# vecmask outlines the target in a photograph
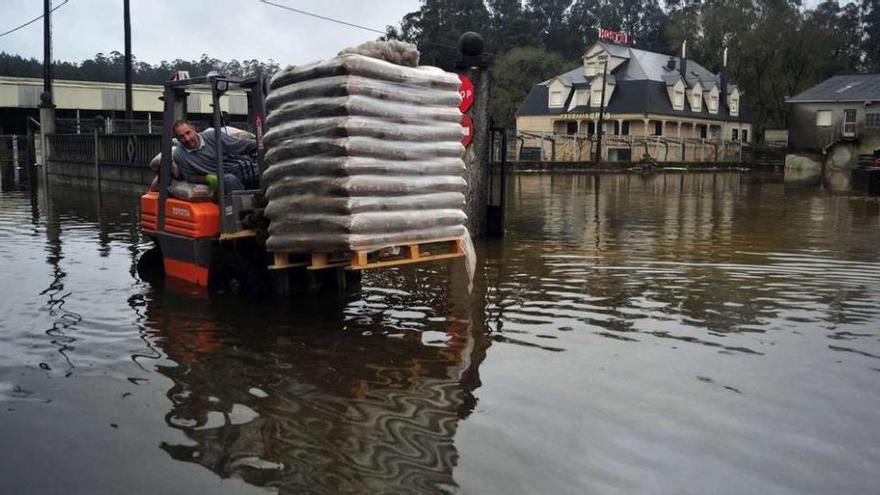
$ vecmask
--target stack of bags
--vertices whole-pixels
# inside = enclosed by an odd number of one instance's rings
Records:
[[[263,177],[268,203],[265,212],[270,221],[267,249],[277,252],[329,252],[377,248],[390,245],[463,235],[465,230],[463,162],[457,75],[432,67],[417,67],[418,53],[412,45],[393,42],[374,42],[343,51],[333,59],[299,67],[289,67],[273,77],[267,99],[266,170]]]

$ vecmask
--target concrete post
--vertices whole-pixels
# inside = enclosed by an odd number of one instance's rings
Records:
[[[49,142],[48,135],[55,133],[55,107],[50,102],[49,106],[43,106],[39,109],[40,117],[40,132],[41,146],[42,174],[44,179],[48,178],[49,158],[51,151],[51,147]]]
[[[100,191],[100,185],[101,175],[100,171],[99,148],[99,140],[98,125],[95,125],[93,136],[94,156],[95,177],[97,190]]]
[[[474,86],[474,101],[467,113],[472,119],[474,128],[473,139],[464,152],[467,186],[465,211],[468,217],[468,229],[471,235],[475,237],[485,234],[489,189],[489,178],[491,166],[489,152],[489,131],[490,125],[488,111],[490,79],[489,61],[483,52],[483,38],[476,33],[466,32],[459,39],[460,60],[455,64],[459,74],[469,77]]]

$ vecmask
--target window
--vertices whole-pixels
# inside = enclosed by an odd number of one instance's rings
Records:
[[[629,121],[625,121],[622,123],[620,135],[624,136],[629,135],[630,131],[630,123]]]
[[[733,141],[737,141],[739,137],[739,130],[735,128],[733,129],[732,130],[732,139]]]
[[[696,91],[694,91],[691,100],[692,111],[700,111],[702,110],[701,105],[702,104],[701,99],[701,95]]]
[[[708,104],[709,108],[709,112],[716,113],[718,109],[718,96],[716,95],[710,95]]]
[[[830,127],[832,124],[832,114],[831,110],[819,110],[816,114],[816,126],[821,127]]]
[[[729,104],[730,114],[734,116],[738,116],[738,106],[739,100],[738,96],[731,96],[730,99]]]
[[[576,134],[578,130],[578,125],[576,121],[570,121],[566,123],[566,134],[571,135]]]
[[[741,133],[743,142],[748,142],[748,130],[746,129],[742,129]]]
[[[576,95],[576,102],[577,106],[584,106],[588,105],[588,100],[589,94],[587,90],[577,90]]]
[[[613,134],[616,135],[621,135],[620,122],[618,121],[614,121],[613,124]]]
[[[597,108],[601,106],[602,95],[600,94],[602,93],[601,89],[597,89],[592,91],[592,99],[591,106],[596,107],[598,107]]]
[[[880,113],[865,113],[865,128],[880,128]]]
[[[557,107],[562,106],[564,102],[563,103],[562,91],[551,91],[550,95],[550,99],[549,106],[553,107]]]
[[[680,110],[683,109],[684,103],[684,90],[680,91],[674,91],[673,103],[673,107]]]
[[[586,63],[586,75],[589,76],[595,76],[597,73],[597,63],[595,60],[591,60]]]
[[[843,130],[842,133],[843,136],[851,137],[855,136],[856,132],[856,125],[857,111],[854,109],[845,109],[844,112]]]
[[[701,125],[700,127],[699,125],[700,134],[700,138],[704,139],[708,137],[707,136],[708,131],[707,126],[703,125]]]
[[[653,135],[658,136],[662,136],[663,134],[663,123],[661,122],[655,122],[654,125],[654,131]]]

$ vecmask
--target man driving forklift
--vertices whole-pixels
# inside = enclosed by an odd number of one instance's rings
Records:
[[[199,133],[191,123],[186,120],[177,120],[173,126],[173,132],[180,145],[174,148],[173,159],[178,166],[180,173],[186,181],[193,183],[208,183],[212,188],[216,188],[218,177],[216,147],[217,132],[212,127]],[[257,143],[255,139],[234,137],[228,133],[220,130],[224,170],[224,188],[227,195],[236,190],[258,187],[258,178],[255,165],[249,156],[257,151]]]

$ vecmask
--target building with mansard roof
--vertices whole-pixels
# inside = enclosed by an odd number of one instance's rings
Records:
[[[602,152],[603,160],[629,160],[631,149],[626,149],[624,136],[677,138],[683,143],[736,141],[749,142],[753,137],[752,126],[748,118],[740,89],[726,78],[724,73],[714,74],[695,61],[599,40],[584,53],[582,66],[535,85],[517,109],[517,130],[522,133],[565,135],[588,137],[595,136],[603,109],[604,135],[610,137]],[[654,157],[663,160],[689,160],[687,144]]]

